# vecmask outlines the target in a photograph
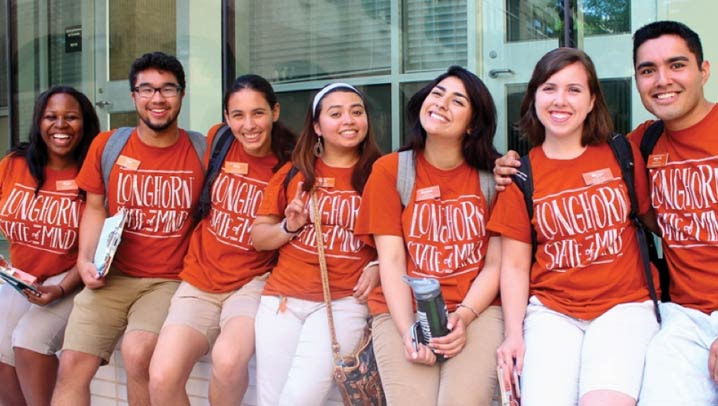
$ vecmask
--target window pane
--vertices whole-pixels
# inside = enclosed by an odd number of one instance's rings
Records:
[[[169,2],[162,0],[108,0],[110,30],[109,35],[109,60],[110,80],[127,80],[128,71],[133,61],[142,54],[153,51],[161,51],[172,55],[176,55],[176,2]]]
[[[249,25],[248,38],[244,38],[238,33],[238,44],[248,41],[248,71],[261,75],[276,83],[313,79],[346,77],[362,75],[386,74],[390,68],[390,0],[364,1],[343,1],[329,2],[310,0],[300,2],[275,0],[260,1],[238,1],[237,10],[247,11],[250,15],[244,20]],[[247,56],[239,55],[240,59]]]
[[[630,33],[630,10],[631,2],[624,0],[582,0],[584,27],[584,35],[588,36],[606,34]]]
[[[535,40],[554,39],[559,37],[563,28],[562,16],[563,12],[563,0],[507,0],[507,41],[511,42]],[[583,26],[584,36],[626,33],[630,32],[630,0],[583,0],[578,2],[582,8],[580,20],[576,23]]]
[[[401,120],[401,131],[400,146],[405,145],[409,137],[409,133],[411,129],[411,125],[408,121],[406,110],[409,101],[416,92],[429,83],[429,81],[417,82],[403,83],[400,88],[401,90],[401,103],[402,109]]]
[[[82,28],[81,2],[62,0],[53,0],[48,3],[49,21],[49,35],[48,40],[50,85],[70,85],[80,89],[82,84],[82,50],[78,47],[67,47],[66,42],[69,36],[74,40],[78,39],[73,35],[82,34]]]
[[[357,89],[366,95],[370,116],[378,145],[383,153],[391,151],[391,108],[390,85],[373,85],[371,86],[357,86]],[[281,109],[280,121],[295,132],[298,137],[303,125],[307,111],[313,96],[318,90],[309,90],[305,91],[295,91],[291,92],[277,93]]]
[[[404,42],[405,68],[406,72],[439,69],[444,69],[450,65],[466,65],[467,57],[467,0],[447,0],[443,1],[429,0],[406,0],[404,8]]]

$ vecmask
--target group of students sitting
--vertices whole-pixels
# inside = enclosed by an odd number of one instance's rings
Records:
[[[120,142],[119,131],[99,133],[98,119],[86,97],[72,88],[54,87],[37,99],[29,141],[12,150],[0,163],[0,228],[9,240],[13,265],[38,277],[38,295],[0,287],[4,316],[0,324],[0,403],[11,405],[89,405],[89,383],[100,365],[107,362],[120,337],[130,405],[189,405],[184,387],[197,360],[211,352],[213,370],[208,394],[212,405],[238,405],[247,389],[249,360],[256,354],[259,405],[323,405],[333,389],[333,357],[317,245],[324,245],[335,333],[342,353],[353,352],[369,320],[382,384],[389,405],[491,405],[497,386],[499,366],[506,391],[515,390],[523,405],[663,405],[716,403],[715,353],[708,372],[709,347],[718,333],[718,295],[711,290],[714,272],[704,266],[717,257],[711,226],[692,232],[676,214],[675,195],[705,186],[703,202],[718,194],[716,183],[696,185],[695,175],[717,167],[718,144],[705,141],[718,136],[716,106],[704,99],[702,87],[709,74],[696,33],[678,22],[657,22],[641,28],[634,36],[636,79],[645,107],[664,121],[665,130],[646,165],[636,143],[631,149],[635,190],[630,192],[608,140],[614,136],[611,118],[591,58],[579,49],[557,48],[544,55],[536,65],[521,107],[520,129],[533,146],[528,155],[534,192],[528,208],[522,190],[506,175],[527,176],[511,152],[502,158],[492,144],[498,117],[491,94],[478,76],[454,65],[418,91],[408,102],[409,131],[405,147],[414,163],[410,198],[402,201],[399,151],[380,156],[364,93],[348,83],[331,83],[313,95],[299,137],[279,123],[280,107],[270,83],[258,75],[240,75],[223,98],[225,122],[212,127],[205,140],[176,126],[186,85],[181,64],[173,57],[157,52],[138,57],[130,71],[130,89],[140,122]],[[420,344],[412,334],[416,309],[404,276],[438,279],[448,312],[448,334]],[[671,275],[673,303],[661,303],[662,325],[645,276],[633,213],[663,240]],[[127,210],[127,225],[109,274],[101,276],[92,262],[103,220],[121,209]],[[481,184],[496,163],[497,198],[486,197]],[[124,143],[108,174],[104,151],[116,142]],[[705,213],[718,211],[718,199],[701,207]],[[629,136],[632,142],[642,136],[648,123]],[[700,338],[687,326],[690,321],[701,328]],[[691,343],[675,344],[677,334]],[[693,126],[702,126],[698,143]]]

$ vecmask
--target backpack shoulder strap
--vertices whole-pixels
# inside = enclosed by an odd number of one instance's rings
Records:
[[[211,202],[210,189],[219,172],[225,160],[227,154],[233,143],[234,137],[229,127],[224,125],[217,130],[210,151],[210,159],[206,171],[205,179],[203,183],[202,189],[198,206],[198,211],[197,215],[198,219],[204,218],[209,212],[209,207]]]
[[[101,154],[101,168],[102,176],[106,196],[109,183],[109,177],[111,170],[134,130],[134,127],[120,127],[113,132],[110,136]]]
[[[533,215],[533,184],[531,164],[528,154],[520,158],[521,165],[519,170],[516,174],[512,176],[514,182],[522,192],[524,197],[524,201],[527,211],[529,222],[531,222]],[[537,234],[532,224],[531,226],[532,248],[532,263],[535,259],[535,255],[537,248]]]
[[[657,293],[654,284],[652,270],[650,264],[650,258],[648,238],[652,238],[649,231],[645,229],[638,219],[637,212],[638,205],[635,186],[634,161],[630,143],[626,137],[620,134],[614,134],[608,142],[621,169],[621,175],[626,185],[631,206],[629,216],[636,227],[636,233],[646,281],[650,296],[654,304],[654,310],[658,322],[661,323],[661,318],[658,303]]]
[[[638,205],[637,198],[635,191],[634,164],[633,156],[630,144],[626,137],[620,134],[614,134],[609,138],[608,142],[621,169],[621,174],[623,179],[626,184],[631,205],[630,212],[630,217],[632,220],[637,218],[637,214],[636,209]]]
[[[189,130],[185,130],[189,137],[190,141],[198,156],[203,170],[206,171],[207,168],[204,167],[204,160],[203,160],[206,149],[207,142],[206,141],[206,137],[202,134],[198,132]]]
[[[648,157],[652,152],[659,138],[662,134],[664,129],[664,122],[661,120],[657,120],[650,125],[645,132],[641,141],[640,146],[640,150],[645,163],[647,161]]]
[[[487,206],[490,213],[492,204],[496,194],[495,181],[493,175],[490,171],[483,170],[479,170],[478,173],[479,173],[480,185],[482,193],[487,202]]]
[[[412,150],[404,150],[398,152],[398,164],[396,189],[399,193],[402,207],[406,207],[411,197],[415,182],[416,173],[415,166],[414,155]]]

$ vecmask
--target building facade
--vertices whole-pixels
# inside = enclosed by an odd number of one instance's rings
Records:
[[[341,80],[359,86],[367,95],[380,143],[385,152],[401,146],[405,126],[403,107],[413,92],[450,65],[462,65],[477,73],[487,84],[497,104],[500,124],[494,141],[499,151],[524,147],[512,128],[533,66],[542,54],[558,45],[573,44],[590,53],[597,67],[618,131],[625,132],[651,116],[643,109],[632,80],[631,33],[643,24],[663,18],[685,22],[702,36],[706,60],[718,61],[718,27],[707,17],[718,11],[718,3],[709,0],[221,0],[0,0],[0,56],[0,138],[0,147],[4,150],[27,137],[34,98],[51,85],[68,84],[83,90],[96,105],[103,129],[136,123],[126,74],[133,59],[146,51],[159,50],[176,55],[186,67],[188,87],[180,120],[181,126],[203,132],[222,118],[221,103],[223,90],[237,74],[257,73],[270,79],[279,95],[284,123],[299,130],[310,95],[329,81]],[[706,89],[710,100],[718,100],[718,81],[713,77]]]

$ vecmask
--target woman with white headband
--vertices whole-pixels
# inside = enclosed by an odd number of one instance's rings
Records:
[[[354,226],[364,186],[374,161],[381,155],[376,145],[364,97],[355,87],[343,83],[335,83],[325,87],[315,96],[293,154],[292,161],[277,172],[269,182],[250,234],[256,250],[278,250],[278,261],[267,280],[255,321],[258,401],[259,405],[322,405],[333,386],[332,369],[333,363],[332,348],[321,278],[316,237],[322,234],[328,272],[333,320],[342,355],[352,353],[362,335],[368,314],[366,303],[370,291],[379,284],[378,268],[373,261],[376,257],[375,250],[354,236]],[[314,226],[311,200],[314,200],[321,223],[320,233]]]

